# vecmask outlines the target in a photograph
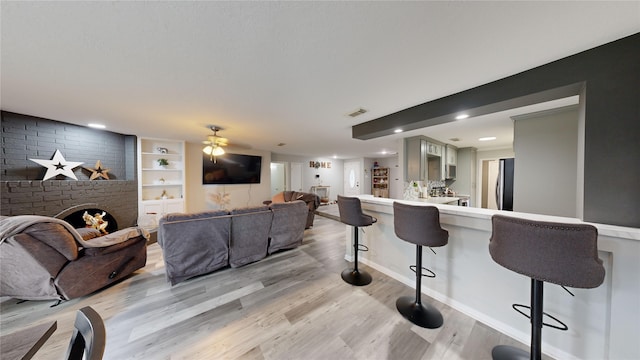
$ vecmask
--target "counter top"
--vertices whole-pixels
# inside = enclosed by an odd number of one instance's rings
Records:
[[[618,238],[640,241],[640,228],[634,228],[605,224],[586,222],[576,218],[516,212],[461,206],[448,205],[443,202],[430,202],[415,200],[404,200],[384,198],[377,198],[372,195],[358,195],[362,202],[367,202],[380,205],[387,205],[390,209],[394,201],[411,204],[430,206],[431,205],[438,207],[441,213],[488,220],[495,214],[518,217],[538,221],[558,222],[569,223],[584,223],[592,225],[598,229],[598,234]],[[433,197],[429,199],[454,199],[454,197]]]

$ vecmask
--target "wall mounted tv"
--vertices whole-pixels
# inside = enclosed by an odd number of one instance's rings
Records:
[[[203,154],[203,184],[247,184],[260,183],[261,167],[261,156],[225,153],[225,154],[217,157],[214,163],[208,154]]]

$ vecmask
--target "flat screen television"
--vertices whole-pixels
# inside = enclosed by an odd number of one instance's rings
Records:
[[[225,154],[217,157],[214,163],[208,154],[203,154],[203,184],[249,184],[260,183],[261,167],[261,156],[225,153]]]

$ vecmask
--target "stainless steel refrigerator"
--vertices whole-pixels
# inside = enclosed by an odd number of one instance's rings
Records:
[[[514,169],[514,158],[499,159],[499,170],[496,187],[496,202],[499,210],[513,211],[513,191]]]

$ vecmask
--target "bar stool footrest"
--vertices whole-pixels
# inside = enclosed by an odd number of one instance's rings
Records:
[[[422,270],[428,272],[426,273],[422,273],[421,277],[435,278],[436,276],[436,274],[428,268],[422,267]],[[416,265],[415,265],[408,266],[412,272],[416,273]]]
[[[408,320],[414,324],[426,328],[433,329],[441,327],[443,323],[443,317],[439,310],[433,306],[428,304],[417,303],[413,297],[408,296],[404,296],[397,299],[396,304],[397,310]]]
[[[568,330],[568,326],[558,319],[551,315],[545,312],[543,312],[543,316],[546,316],[554,321],[559,324],[560,324],[560,326],[547,323],[543,322],[543,326],[547,326],[553,328],[563,331],[567,331]],[[529,319],[532,318],[527,314],[523,311],[519,308],[529,309],[530,311],[531,307],[530,306],[522,304],[512,304],[512,308],[519,313]]]

